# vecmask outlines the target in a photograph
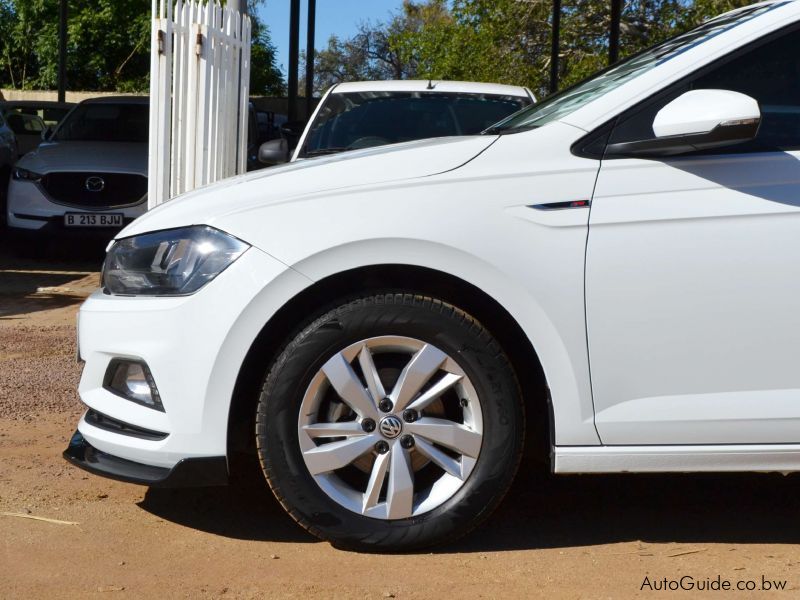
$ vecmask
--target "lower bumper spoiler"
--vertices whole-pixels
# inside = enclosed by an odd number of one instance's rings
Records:
[[[169,488],[222,486],[228,484],[228,474],[227,461],[225,456],[183,459],[171,468],[151,466],[120,458],[101,451],[92,446],[77,430],[73,435],[69,445],[63,453],[63,457],[72,464],[91,473],[116,480],[153,487]]]

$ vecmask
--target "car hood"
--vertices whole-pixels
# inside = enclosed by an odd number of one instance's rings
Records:
[[[146,213],[120,232],[117,237],[124,237],[150,231],[199,224],[212,225],[230,215],[266,205],[292,201],[337,190],[383,184],[434,175],[455,169],[467,163],[486,149],[496,140],[498,136],[469,136],[431,139],[344,153],[327,157],[304,160],[224,180],[178,197]]]
[[[42,174],[51,172],[80,171],[128,173],[147,175],[148,157],[148,144],[136,143],[102,142],[55,142],[41,144],[37,149],[27,154],[18,162],[18,166]]]

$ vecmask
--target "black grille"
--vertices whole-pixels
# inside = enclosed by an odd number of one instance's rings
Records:
[[[47,174],[42,177],[41,185],[50,197],[56,202],[82,208],[110,208],[134,204],[143,199],[147,191],[147,178],[142,175],[111,173],[76,172],[61,172]]]

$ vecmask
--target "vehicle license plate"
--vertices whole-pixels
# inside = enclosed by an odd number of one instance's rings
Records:
[[[123,213],[66,213],[64,217],[64,225],[67,227],[121,227],[123,224]]]

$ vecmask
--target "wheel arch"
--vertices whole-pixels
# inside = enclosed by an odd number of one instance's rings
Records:
[[[265,369],[280,353],[286,344],[307,322],[309,317],[354,296],[395,290],[410,291],[439,298],[464,310],[480,321],[498,341],[508,355],[521,386],[527,415],[526,434],[526,453],[530,458],[550,460],[550,449],[554,436],[554,418],[547,381],[541,361],[528,336],[514,317],[490,294],[462,278],[433,268],[404,264],[382,264],[353,268],[322,278],[300,292],[283,305],[262,328],[248,351],[239,371],[232,396],[227,429],[227,447],[232,473],[238,474],[256,469],[254,437],[256,404]]]

